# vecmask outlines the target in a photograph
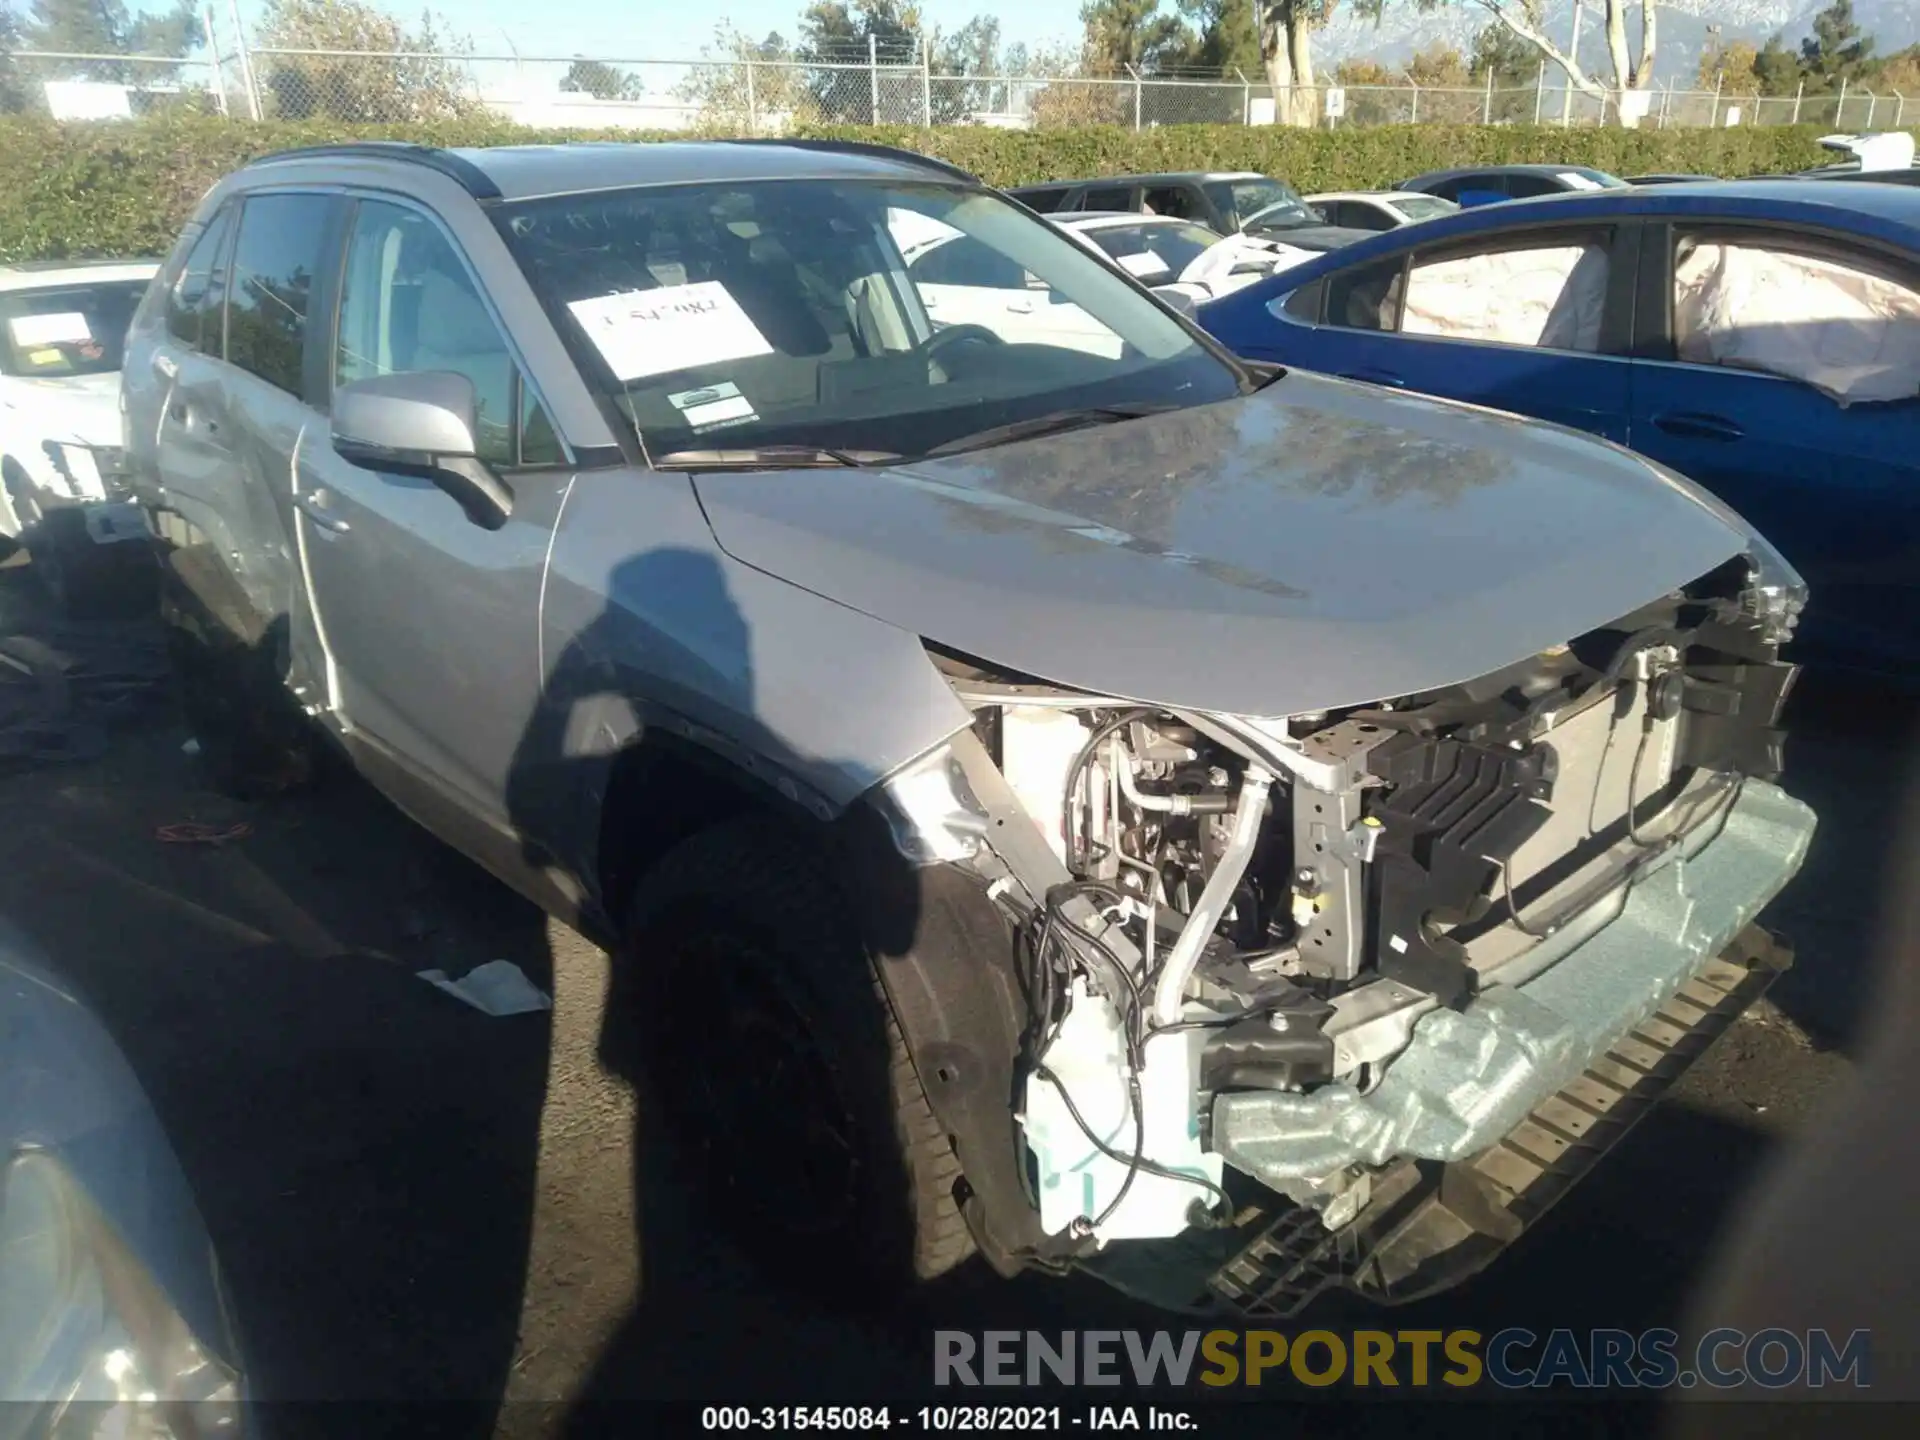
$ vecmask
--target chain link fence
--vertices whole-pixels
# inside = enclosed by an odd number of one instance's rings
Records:
[[[226,114],[231,97],[222,82],[220,68],[210,60],[78,52],[0,52],[0,113],[43,113],[62,120],[125,119],[171,112]]]
[[[535,127],[776,134],[801,124],[980,125],[1025,129],[1112,125],[1141,129],[1165,125],[1301,123],[1324,127],[1424,124],[1605,125],[1619,122],[1617,103],[1553,81],[1544,66],[1535,84],[1457,87],[1322,84],[1279,91],[1244,75],[1212,77],[940,74],[921,54],[830,63],[766,58],[684,61],[238,47],[223,56],[210,40],[206,59],[15,52],[0,58],[0,109],[42,111],[63,119],[125,118],[177,107],[245,119],[322,119],[379,124],[491,115]],[[1639,124],[1653,128],[1816,123],[1839,129],[1896,128],[1920,119],[1901,95],[1860,92],[1761,98],[1697,90],[1658,89],[1645,93]]]

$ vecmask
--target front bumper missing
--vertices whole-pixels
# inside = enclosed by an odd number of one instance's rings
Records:
[[[1590,929],[1549,967],[1514,985],[1491,984],[1459,1010],[1433,1009],[1414,1023],[1410,1042],[1367,1095],[1340,1083],[1307,1095],[1254,1091],[1222,1094],[1214,1102],[1212,1144],[1234,1167],[1279,1190],[1358,1166],[1379,1168],[1401,1158],[1456,1162],[1493,1146],[1542,1101],[1562,1089],[1655,1012],[1739,935],[1797,872],[1815,829],[1811,810],[1769,783],[1748,779],[1717,823],[1704,826],[1633,880],[1541,945],[1556,946]]]
[[[1469,1159],[1440,1164],[1402,1158],[1374,1176],[1370,1203],[1350,1227],[1330,1233],[1310,1207],[1286,1205],[1260,1234],[1213,1274],[1207,1285],[1214,1305],[1253,1319],[1293,1317],[1325,1291],[1342,1287],[1379,1304],[1409,1303],[1455,1286],[1485,1268],[1616,1144],[1707,1048],[1791,963],[1790,952],[1758,927],[1749,928],[1568,1084],[1534,1108],[1503,1140]]]
[[[1340,1165],[1367,1177],[1368,1201],[1349,1224],[1330,1232],[1317,1209],[1276,1196],[1243,1212],[1231,1231],[1192,1231],[1171,1241],[1116,1245],[1081,1262],[1085,1270],[1154,1304],[1237,1311],[1248,1318],[1289,1317],[1328,1289],[1345,1288],[1377,1303],[1404,1303],[1456,1285],[1488,1264],[1599,1159],[1791,962],[1790,951],[1752,922],[1803,862],[1815,826],[1812,811],[1769,783],[1748,779],[1721,816],[1609,902],[1613,913],[1570,922],[1551,942],[1566,953],[1519,985],[1491,987],[1462,1011],[1429,1011],[1378,1087],[1365,1097],[1342,1085],[1305,1097],[1245,1092],[1216,1100],[1214,1141],[1244,1170],[1259,1162],[1308,1178]],[[1295,1103],[1253,1106],[1264,1128],[1221,1136],[1221,1117],[1236,1114],[1232,1101]]]

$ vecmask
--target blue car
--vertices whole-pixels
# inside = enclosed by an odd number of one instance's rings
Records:
[[[1548,419],[1631,447],[1712,489],[1780,547],[1812,586],[1798,658],[1893,677],[1920,674],[1920,189],[1865,184],[1827,187],[1774,179],[1569,194],[1460,212],[1321,256],[1198,308],[1198,321],[1238,354]]]
[[[1562,193],[1624,188],[1629,182],[1592,167],[1535,163],[1466,167],[1428,172],[1400,182],[1394,189],[1426,193],[1450,200],[1464,208]]]

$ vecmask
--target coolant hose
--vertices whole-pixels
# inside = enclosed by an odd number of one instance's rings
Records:
[[[1267,797],[1275,777],[1257,765],[1248,764],[1234,810],[1230,836],[1219,860],[1153,984],[1153,1023],[1157,1026],[1175,1025],[1181,1021],[1184,993],[1206,944],[1216,930],[1250,862],[1265,815]]]

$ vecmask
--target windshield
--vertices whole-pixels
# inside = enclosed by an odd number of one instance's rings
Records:
[[[1297,191],[1285,182],[1267,177],[1208,182],[1203,187],[1224,221],[1235,227],[1246,228],[1258,216],[1263,224],[1278,227],[1322,223]]]
[[[0,367],[7,375],[55,378],[115,373],[121,369],[124,341],[134,311],[147,288],[145,281],[112,281],[0,292]]]
[[[1454,202],[1437,196],[1421,195],[1394,196],[1387,203],[1410,222],[1416,222],[1451,213],[1461,208]]]
[[[1188,222],[1150,222],[1086,227],[1079,232],[1129,274],[1149,285],[1178,278],[1193,261],[1223,237],[1208,228]]]
[[[921,454],[957,438],[1071,408],[1120,408],[1149,400],[1185,407],[1239,394],[1241,373],[1081,244],[988,191],[941,184],[800,180],[645,187],[548,198],[502,207],[502,232],[557,323],[586,338],[596,358],[588,379],[605,387],[633,423],[650,458],[675,451],[803,446],[861,453]]]
[[[1558,178],[1572,189],[1580,190],[1630,188],[1627,182],[1607,172],[1587,167],[1572,167],[1558,173]]]

